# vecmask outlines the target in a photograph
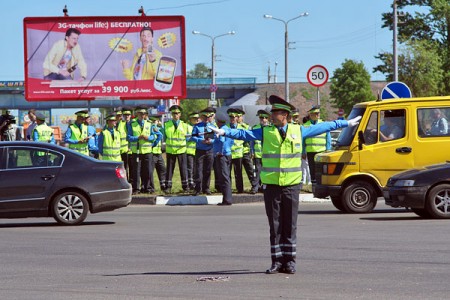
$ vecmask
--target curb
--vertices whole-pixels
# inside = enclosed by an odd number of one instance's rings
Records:
[[[199,196],[185,195],[162,196],[156,195],[137,195],[132,197],[131,204],[163,205],[173,206],[180,205],[216,205],[222,202],[222,195]],[[233,194],[233,204],[244,203],[263,202],[264,200],[262,194]],[[330,199],[324,199],[314,198],[312,193],[300,193],[300,202],[313,203],[317,203],[330,202]]]

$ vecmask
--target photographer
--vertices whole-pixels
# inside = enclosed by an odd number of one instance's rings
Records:
[[[0,140],[3,141],[18,141],[22,140],[22,134],[20,128],[16,125],[16,121],[14,116],[10,115],[10,114],[9,110],[6,110],[0,117]]]

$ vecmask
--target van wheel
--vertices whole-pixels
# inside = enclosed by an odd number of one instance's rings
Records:
[[[342,202],[344,211],[351,213],[367,213],[372,211],[376,205],[377,199],[377,195],[376,191],[373,186],[369,183],[365,181],[356,181],[346,186],[343,192],[343,200]]]
[[[345,212],[345,210],[343,206],[343,201],[341,197],[331,197],[331,201],[335,208],[341,211]]]
[[[436,186],[429,191],[426,203],[426,209],[432,218],[446,219],[450,218],[450,184],[442,184]]]

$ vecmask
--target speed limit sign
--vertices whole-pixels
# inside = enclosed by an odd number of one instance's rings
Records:
[[[320,65],[314,65],[308,70],[307,75],[307,79],[310,84],[316,87],[319,87],[325,84],[328,80],[329,79],[329,75],[328,71],[324,66]]]

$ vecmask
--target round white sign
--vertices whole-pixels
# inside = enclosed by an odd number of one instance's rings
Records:
[[[323,66],[321,65],[314,65],[308,70],[307,75],[307,79],[310,84],[316,87],[319,87],[328,82],[329,76],[328,70]]]

